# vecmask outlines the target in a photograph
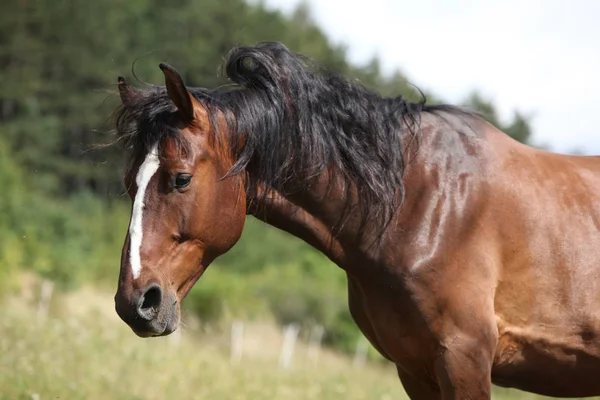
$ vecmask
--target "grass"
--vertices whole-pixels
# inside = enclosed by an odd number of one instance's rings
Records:
[[[31,289],[4,303],[0,311],[0,400],[91,399],[120,399],[124,400],[153,399],[407,399],[392,366],[367,364],[362,368],[353,368],[351,359],[326,351],[322,352],[317,363],[308,362],[306,345],[298,345],[291,370],[278,369],[278,359],[282,336],[272,324],[249,324],[245,329],[244,358],[233,366],[229,359],[229,331],[201,333],[198,328],[189,325],[180,336],[145,340],[136,337],[114,314],[111,294],[86,289],[66,295],[54,296],[49,318],[42,322],[36,319],[35,290]],[[494,399],[538,399],[542,397],[512,390],[495,390]]]

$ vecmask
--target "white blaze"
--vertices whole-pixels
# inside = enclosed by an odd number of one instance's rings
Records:
[[[134,279],[138,278],[141,272],[141,264],[140,251],[143,235],[143,214],[145,203],[145,195],[147,187],[151,179],[159,168],[158,145],[155,145],[147,155],[138,172],[136,177],[137,191],[134,201],[131,221],[129,229],[130,241],[130,263]]]

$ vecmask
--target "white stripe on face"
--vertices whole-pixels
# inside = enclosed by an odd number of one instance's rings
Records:
[[[142,222],[145,203],[145,192],[150,181],[158,169],[160,164],[158,156],[158,145],[155,145],[147,155],[138,172],[136,177],[137,191],[134,201],[131,221],[129,229],[130,241],[130,263],[134,279],[138,278],[141,272],[141,264],[140,249],[142,244],[143,232],[143,227]]]

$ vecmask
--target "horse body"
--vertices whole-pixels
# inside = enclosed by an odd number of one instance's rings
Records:
[[[323,227],[334,225],[338,212],[329,205],[342,202],[317,190],[287,201],[280,198],[271,204],[266,215],[256,214],[266,222],[289,232],[323,251],[348,274],[349,307],[356,323],[379,352],[398,366],[399,374],[413,399],[439,397],[436,364],[445,357],[457,357],[457,374],[478,385],[490,375],[496,384],[554,396],[584,396],[600,394],[600,383],[592,377],[600,368],[600,303],[600,261],[598,225],[600,211],[600,158],[560,155],[522,145],[482,121],[446,122],[445,129],[437,128],[440,116],[424,115],[422,143],[406,170],[406,179],[411,190],[380,245],[375,249],[352,240],[344,241],[344,231],[335,235]],[[479,376],[466,372],[465,362],[488,367],[475,369]],[[472,360],[477,348],[487,349]],[[460,353],[472,354],[462,361]]]
[[[600,294],[598,290],[600,279],[600,167],[600,158],[561,155],[534,149],[518,144],[506,147],[503,174],[508,178],[504,184],[504,195],[496,199],[497,205],[490,219],[495,217],[502,236],[495,242],[504,244],[502,262],[494,299],[494,305],[499,335],[493,373],[498,384],[511,382],[513,386],[547,395],[562,396],[587,396],[600,394],[600,383],[594,378],[600,370]],[[511,247],[509,239],[515,242]]]
[[[298,237],[324,253],[347,274],[350,312],[360,329],[380,353],[395,364],[406,392],[414,399],[490,399],[492,382],[542,394],[566,397],[600,395],[600,381],[594,378],[600,371],[600,224],[600,158],[560,155],[522,145],[474,115],[447,106],[419,108],[399,98],[383,99],[336,77],[315,75],[281,44],[266,44],[234,51],[226,67],[229,77],[241,85],[240,91],[188,91],[176,70],[162,64],[167,86],[140,93],[119,80],[123,109],[117,128],[133,150],[125,182],[138,214],[125,240],[116,303],[117,312],[140,337],[170,334],[179,324],[179,304],[213,259],[229,250],[241,236],[246,212]],[[139,166],[152,164],[152,174],[143,172]],[[137,236],[133,254],[131,235]]]

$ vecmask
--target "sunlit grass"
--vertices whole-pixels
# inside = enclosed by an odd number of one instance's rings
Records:
[[[301,366],[285,372],[277,368],[277,360],[243,359],[239,365],[230,365],[228,355],[214,345],[184,339],[176,347],[169,339],[141,340],[129,332],[113,325],[103,326],[93,317],[82,320],[49,320],[42,328],[31,323],[32,315],[2,315],[1,329],[3,333],[0,343],[0,386],[4,399],[15,399],[47,398],[76,399],[280,399],[363,398],[384,399],[401,398],[402,389],[387,371],[371,370],[354,371],[341,364],[313,368]]]
[[[308,362],[306,345],[298,344],[291,370],[280,370],[278,363],[281,335],[272,325],[250,325],[246,327],[244,356],[238,364],[230,363],[228,330],[203,334],[191,327],[185,328],[179,341],[172,337],[146,340],[137,337],[113,314],[111,294],[85,290],[66,296],[57,296],[52,304],[50,317],[44,323],[36,320],[35,299],[31,296],[7,302],[0,310],[0,399],[124,399],[376,399],[407,399],[392,367],[368,364],[361,368],[354,368],[351,359],[326,351],[321,352],[318,363]],[[494,399],[541,399],[541,397],[517,391],[495,390]]]
[[[146,340],[138,338],[122,323],[113,316],[110,295],[101,296],[87,290],[56,301],[52,304],[53,314],[43,323],[37,323],[35,308],[11,305],[2,307],[0,314],[0,399],[275,399],[406,399],[392,368],[369,366],[354,370],[350,359],[325,352],[321,354],[317,365],[309,364],[306,357],[307,347],[299,344],[290,370],[279,369],[278,360],[281,337],[273,327],[247,327],[245,355],[239,363],[232,365],[230,361],[227,331],[203,335],[190,329],[184,331],[179,342],[170,337]],[[92,301],[98,308],[89,306]]]

